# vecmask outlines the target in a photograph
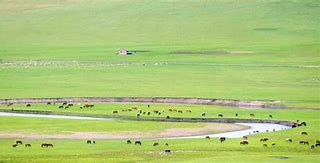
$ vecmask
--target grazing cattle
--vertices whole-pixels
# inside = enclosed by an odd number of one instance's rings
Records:
[[[63,102],[65,103],[62,103],[62,105],[67,105],[67,102]]]
[[[63,109],[65,107],[61,105],[62,106],[57,107],[60,109]]]
[[[132,111],[132,109],[128,109],[128,111]]]
[[[16,141],[17,146],[18,145],[21,144],[22,146],[23,142],[20,140]]]
[[[7,107],[14,105],[12,104],[14,103],[11,103],[7,104]]]
[[[301,135],[308,135],[307,132],[301,132]]]
[[[166,143],[165,142],[165,146],[168,146],[170,144]]]
[[[223,117],[223,114],[219,114],[218,117]]]
[[[140,114],[137,114],[137,117],[140,117]]]
[[[272,146],[275,146],[277,144],[273,143]]]
[[[75,105],[73,104],[71,104],[71,103],[66,106],[71,107]]]
[[[206,116],[206,113],[202,113],[202,116]]]
[[[241,140],[240,145],[248,145],[249,144],[248,141],[242,141]]]
[[[87,144],[91,144],[92,143],[91,140],[87,140],[86,142]]]
[[[158,115],[161,115],[161,112],[159,112]]]
[[[131,107],[131,109],[135,110],[139,109],[136,107]]]
[[[70,106],[65,106],[64,109],[68,109],[69,107]]]
[[[249,138],[246,136],[241,137],[245,140],[247,140]]]
[[[273,116],[271,115],[269,115],[269,118],[273,118]]]
[[[139,113],[142,114],[142,110],[139,110]]]
[[[93,141],[93,145],[94,144],[97,142]]]
[[[147,105],[148,109],[150,106],[151,105]]]
[[[131,140],[127,140],[127,144],[131,144]]]
[[[167,119],[171,118],[169,117],[171,116],[166,116]]]
[[[285,140],[288,142],[292,142],[292,139],[288,138]]]
[[[126,112],[128,110],[126,109],[122,109],[123,112]]]
[[[238,117],[238,113],[236,113],[235,116]]]
[[[158,146],[160,144],[157,142],[152,145],[154,146]]]
[[[13,144],[12,147],[14,148],[18,146],[18,144]]]
[[[51,105],[51,102],[47,102],[47,105]]]
[[[167,150],[169,149],[165,150],[165,153],[170,153],[171,151],[172,150]]]
[[[219,139],[221,143],[225,141],[227,139],[224,137],[220,137]]]
[[[26,104],[26,107],[31,107],[31,104]]]
[[[168,110],[171,112],[174,110],[170,109]]]
[[[315,146],[316,147],[320,146],[320,143],[316,143]]]
[[[142,145],[141,141],[135,141],[135,145]]]
[[[269,140],[268,138],[262,138],[261,137],[260,142],[265,142]]]
[[[267,144],[263,144],[264,148],[265,147],[269,146]]]
[[[309,142],[307,141],[301,141],[298,143],[305,145],[309,145]]]
[[[313,145],[312,144],[311,149],[314,149],[316,147]]]
[[[273,129],[273,133],[274,132],[277,130]]]
[[[210,136],[207,136],[204,138],[209,139],[210,139]]]
[[[178,113],[183,113],[183,111],[182,110],[178,110]]]
[[[113,114],[117,114],[119,112],[117,111],[113,111]]]
[[[31,147],[31,144],[25,144],[25,147]]]
[[[174,112],[177,112],[177,109],[173,109]]]
[[[186,112],[191,113],[193,111],[190,110],[186,110]]]
[[[159,111],[157,110],[152,111],[157,114],[158,114]]]
[[[250,116],[253,117],[256,115],[251,113]]]
[[[152,113],[148,112],[147,115],[150,115]]]

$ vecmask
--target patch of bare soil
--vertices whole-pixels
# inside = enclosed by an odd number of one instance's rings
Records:
[[[240,130],[247,129],[248,127],[236,124],[214,123],[206,123],[203,127],[197,128],[175,128],[167,129],[163,131],[135,131],[113,132],[76,132],[69,134],[47,134],[25,133],[1,132],[0,133],[0,138],[8,138],[31,139],[131,139],[154,138],[165,138],[174,137],[193,136],[211,134],[227,132]]]

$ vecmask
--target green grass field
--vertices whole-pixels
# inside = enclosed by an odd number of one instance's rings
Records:
[[[173,162],[319,162],[319,149],[313,150],[296,142],[289,144],[283,141],[288,137],[298,140],[302,139],[300,132],[306,130],[310,134],[306,139],[312,141],[319,140],[320,134],[318,130],[319,118],[319,110],[309,110],[305,108],[320,109],[320,30],[319,26],[320,4],[317,0],[153,0],[39,0],[0,0],[0,98],[47,97],[95,97],[99,96],[122,97],[130,96],[145,97],[194,97],[248,100],[279,100],[285,105],[301,109],[264,109],[258,110],[220,107],[216,106],[152,104],[152,108],[167,110],[170,106],[182,110],[191,109],[193,113],[167,113],[171,116],[182,117],[198,117],[205,111],[209,117],[215,117],[220,113],[232,118],[235,112],[239,113],[240,118],[248,118],[248,114],[255,113],[257,118],[268,119],[268,115],[272,114],[274,119],[294,121],[300,119],[307,122],[309,126],[275,133],[267,133],[250,136],[250,145],[243,147],[239,146],[239,139],[228,140],[225,144],[198,139],[186,140],[145,140],[142,147],[130,146],[119,140],[101,140],[94,146],[88,146],[81,140],[27,140],[36,145],[30,149],[10,147],[14,140],[10,139],[0,139],[0,162]],[[53,133],[79,131],[159,131],[171,128],[196,128],[204,124],[115,121],[64,120],[14,117],[0,117],[0,132],[18,131],[44,133]],[[148,111],[146,104],[115,104],[96,104],[94,109],[84,111],[76,108],[61,111],[55,106],[35,105],[30,108],[19,105],[13,107],[17,109],[48,110],[52,111],[110,115],[112,111],[130,107],[134,105]],[[155,141],[169,142],[170,146],[176,153],[168,155],[160,153],[165,149],[164,145],[155,148],[150,145]],[[149,51],[127,56],[117,56],[119,48]],[[258,139],[264,136],[270,137],[277,145],[273,147],[263,148]],[[44,141],[54,142],[55,149],[43,149],[38,146]],[[121,112],[118,114],[136,116],[133,112]],[[278,159],[271,156],[288,156],[288,159]],[[11,109],[1,104],[0,109]]]

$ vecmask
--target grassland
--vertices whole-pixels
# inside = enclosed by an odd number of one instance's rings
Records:
[[[310,149],[311,146],[301,145],[297,142],[301,140],[306,140],[313,143],[318,140],[320,134],[318,129],[319,119],[319,111],[315,110],[288,110],[276,109],[272,110],[264,109],[250,109],[228,108],[209,106],[181,105],[177,106],[159,105],[155,105],[156,108],[163,108],[192,109],[191,117],[197,117],[199,112],[207,112],[209,117],[216,117],[216,113],[222,113],[227,117],[234,117],[235,112],[239,113],[240,117],[244,118],[248,118],[248,114],[253,113],[257,116],[254,118],[266,119],[267,115],[272,114],[274,119],[289,120],[295,121],[297,119],[302,120],[307,122],[307,127],[302,127],[283,131],[268,133],[263,133],[249,136],[249,146],[239,146],[240,139],[228,139],[225,143],[221,143],[216,139],[207,140],[203,139],[173,140],[142,140],[143,146],[128,145],[122,140],[97,140],[97,145],[86,145],[84,140],[23,140],[27,143],[34,145],[31,149],[22,147],[12,148],[13,139],[2,139],[0,147],[4,154],[0,154],[0,159],[9,162],[32,161],[36,162],[40,161],[51,162],[57,161],[66,162],[80,162],[85,161],[92,162],[103,161],[124,162],[128,161],[151,162],[210,162],[214,161],[235,162],[251,162],[257,160],[264,162],[318,162],[320,149]],[[17,123],[7,123],[5,127],[1,129],[2,132],[16,130],[28,133],[57,131],[54,133],[60,133],[55,129],[75,130],[80,128],[85,129],[88,122],[80,121],[74,121],[75,126],[68,123],[61,125],[67,121],[63,120],[52,119],[44,120],[37,118],[26,118],[22,123],[13,117],[8,120],[4,119],[4,123],[17,120]],[[114,125],[115,123],[106,122],[113,126],[109,131],[121,131],[126,126],[133,130],[149,130],[161,128],[163,124],[150,125],[144,121],[142,125],[135,125],[139,122],[132,122],[132,125]],[[86,114],[108,114],[113,108],[126,108],[132,104],[100,104],[96,108],[81,113]],[[52,149],[44,149],[39,146],[44,142],[50,142],[56,146]],[[270,140],[267,147],[263,147],[259,139],[267,136]],[[39,105],[33,107],[34,110],[53,110],[54,108]],[[172,154],[163,154],[164,149],[170,149],[175,152]],[[36,122],[38,122],[33,131],[27,127]],[[145,104],[134,104],[146,111]],[[155,147],[152,146],[153,142],[160,142],[160,147]],[[284,140],[288,138],[292,138],[294,143],[289,143]],[[303,131],[307,131],[309,136],[304,136],[300,134]],[[96,132],[103,123],[99,122],[101,124],[93,124],[97,126]],[[289,158],[284,160],[275,157],[282,156]],[[65,112],[78,112],[74,110],[63,111]],[[175,123],[170,123],[169,126],[175,126]],[[168,147],[164,146],[165,143],[169,143]],[[277,144],[271,147],[272,142]],[[188,116],[185,112],[182,116]],[[104,129],[109,128],[105,125]],[[91,128],[90,131],[96,131]],[[19,109],[23,109],[22,105]]]

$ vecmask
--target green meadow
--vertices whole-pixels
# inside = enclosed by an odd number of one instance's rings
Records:
[[[314,144],[320,137],[318,126],[319,122],[320,94],[320,30],[319,26],[320,4],[318,0],[154,0],[4,0],[0,0],[0,98],[59,97],[189,97],[246,100],[276,100],[295,109],[257,109],[214,106],[158,104],[151,104],[151,108],[147,108],[146,104],[129,104],[119,103],[97,104],[91,109],[81,110],[78,106],[65,110],[58,109],[59,106],[36,104],[27,109],[24,105],[15,105],[11,107],[0,105],[0,109],[40,110],[64,113],[111,115],[114,110],[119,110],[119,115],[136,116],[136,112],[122,112],[121,110],[135,106],[146,111],[157,109],[166,111],[159,117],[200,117],[203,112],[207,113],[207,117],[216,117],[221,113],[228,118],[233,118],[237,112],[240,118],[250,118],[248,114],[255,113],[255,118],[267,119],[271,113],[274,120],[306,121],[308,126],[282,131],[249,135],[249,146],[239,146],[240,139],[228,139],[223,145],[216,139],[143,140],[143,146],[126,145],[124,140],[100,140],[94,145],[88,145],[82,140],[23,140],[32,144],[32,148],[12,148],[13,139],[0,139],[0,162],[195,162],[319,162],[319,148],[312,149],[308,146],[300,145],[297,141],[306,140]],[[53,119],[22,117],[6,117],[0,116],[0,132],[48,133],[135,131],[152,132],[175,128],[196,128],[205,125],[201,123],[172,123],[168,122],[112,121]],[[116,55],[121,47],[135,51],[146,51],[124,56]],[[44,149],[39,146],[44,142],[51,142],[56,146],[51,149]],[[271,139],[266,148],[258,141],[263,136]],[[183,110],[183,114],[167,111],[171,108]],[[164,154],[164,149],[174,150],[172,154]],[[285,138],[292,138],[294,143],[286,143]],[[151,145],[156,141],[161,142],[157,148]],[[307,131],[310,135],[302,136],[301,131]],[[164,146],[165,141],[169,143],[168,147]],[[185,110],[193,110],[186,114]],[[150,114],[154,117],[159,115]]]

